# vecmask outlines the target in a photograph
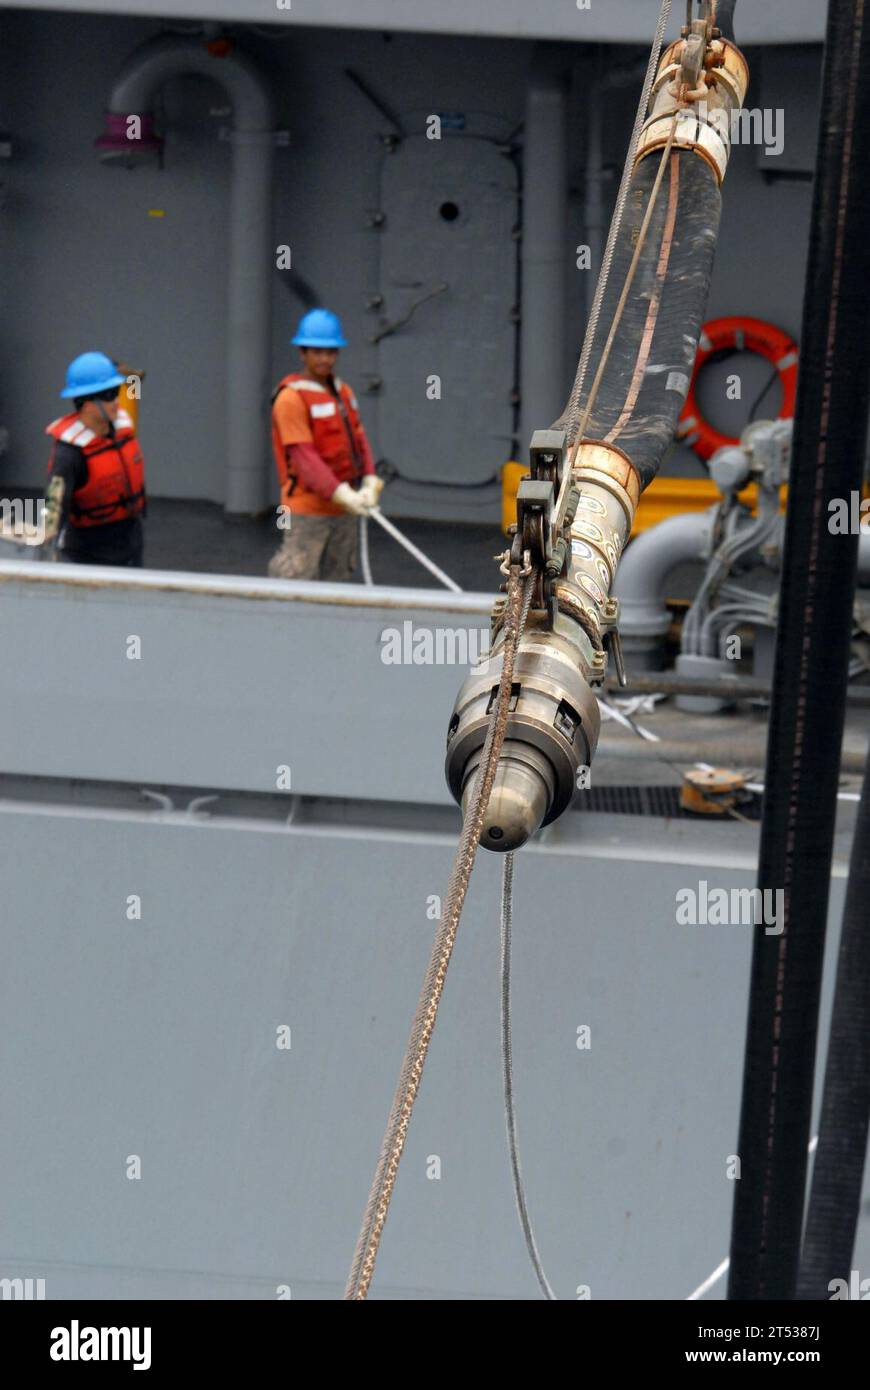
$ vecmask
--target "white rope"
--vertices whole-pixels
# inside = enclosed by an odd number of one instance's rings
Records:
[[[855,802],[859,802],[861,798],[858,792],[839,791],[836,798],[841,801]],[[763,794],[765,791],[765,784],[756,782],[746,782],[746,790],[750,791],[757,794]]]
[[[424,567],[438,579],[445,587],[454,592],[461,593],[462,589],[401,532],[376,506],[369,509],[368,516],[372,518]]]
[[[650,742],[661,742],[660,736],[634,721],[615,706],[611,704],[600,696],[597,696],[598,703],[602,716],[606,720],[614,720],[628,729],[637,736]]]
[[[360,516],[359,521],[359,543],[360,563],[364,584],[369,587],[373,587],[374,583],[371,570],[368,537],[368,516]]]

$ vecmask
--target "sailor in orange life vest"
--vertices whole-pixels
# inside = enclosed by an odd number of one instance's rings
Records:
[[[85,352],[70,364],[62,397],[71,400],[76,409],[48,425],[46,432],[53,439],[45,511],[45,540],[62,558],[77,563],[135,567],[143,565],[143,532],[141,517],[146,512],[142,457],[130,417],[119,406],[117,398],[125,379],[114,362],[102,352]]]
[[[281,490],[283,533],[282,545],[268,564],[270,577],[348,581],[357,566],[358,519],[377,503],[384,482],[375,475],[371,450],[360,419],[356,397],[350,387],[334,374],[339,348],[347,346],[338,317],[326,309],[315,309],[304,315],[292,343],[300,348],[302,371],[283,377],[272,398],[272,443]]]

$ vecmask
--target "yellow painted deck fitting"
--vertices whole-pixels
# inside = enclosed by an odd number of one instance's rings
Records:
[[[641,495],[632,530],[634,536],[670,517],[678,514],[704,511],[722,500],[722,495],[712,480],[704,478],[679,478],[658,476]],[[505,534],[516,519],[516,496],[521,479],[529,474],[528,465],[511,461],[502,466],[502,528]],[[753,484],[739,494],[740,501],[749,506],[754,513],[757,506],[757,486]],[[786,486],[781,489],[781,508],[785,510]]]

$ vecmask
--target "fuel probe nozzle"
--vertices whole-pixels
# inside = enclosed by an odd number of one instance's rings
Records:
[[[519,488],[514,549],[531,555],[536,578],[526,625],[517,650],[507,726],[480,839],[481,846],[503,853],[520,847],[541,827],[557,819],[571,802],[579,785],[588,785],[588,772],[597,746],[600,720],[596,693],[607,673],[607,640],[614,649],[619,607],[609,593],[619,556],[631,526],[639,492],[638,476],[622,451],[610,445],[583,444],[577,452],[563,533],[552,538],[553,500],[565,466],[566,444],[564,432],[538,431],[532,438],[530,476]],[[458,695],[447,734],[446,777],[453,797],[466,811],[474,784],[499,683],[504,635],[500,625],[502,606],[495,604],[493,649],[484,667],[470,673]]]

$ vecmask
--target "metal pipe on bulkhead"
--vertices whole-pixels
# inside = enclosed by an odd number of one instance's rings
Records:
[[[269,480],[267,404],[270,384],[271,278],[274,248],[270,245],[272,226],[272,185],[275,136],[272,103],[264,79],[252,61],[233,47],[214,50],[199,38],[164,35],[152,38],[130,55],[116,80],[109,99],[105,134],[96,142],[102,158],[128,158],[160,148],[153,132],[153,103],[165,81],[191,74],[207,77],[223,87],[233,104],[232,163],[229,221],[230,258],[227,287],[227,331],[225,413],[225,510],[232,514],[257,513],[267,505]],[[141,118],[131,138],[130,116]]]

